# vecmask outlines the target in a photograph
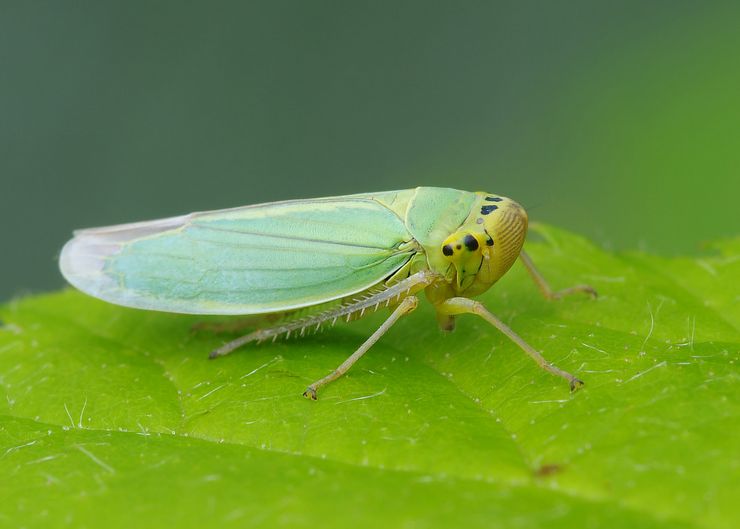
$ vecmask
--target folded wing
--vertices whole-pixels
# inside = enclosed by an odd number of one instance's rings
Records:
[[[402,267],[418,250],[403,222],[396,214],[372,199],[352,197],[290,201],[175,217],[161,220],[79,231],[63,249],[60,262],[62,272],[69,282],[84,292],[113,303],[137,308],[196,314],[252,314],[290,310],[338,299],[366,289],[382,281]]]

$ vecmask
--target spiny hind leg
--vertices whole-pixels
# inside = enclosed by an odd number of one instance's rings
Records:
[[[341,319],[348,321],[359,318],[382,307],[389,306],[398,302],[402,297],[412,295],[441,278],[438,274],[427,270],[423,270],[400,281],[380,291],[369,293],[331,308],[300,318],[290,320],[268,328],[260,329],[229,342],[211,352],[209,356],[211,359],[226,355],[238,348],[251,342],[260,342],[270,339],[274,340],[281,335],[289,337],[293,334],[303,335],[307,332],[318,331],[327,321],[332,324]]]
[[[555,300],[579,292],[585,293],[593,298],[597,298],[597,293],[595,289],[588,285],[582,284],[556,291],[555,292],[536,267],[531,259],[525,251],[521,250],[519,257],[533,280],[538,287],[544,297],[551,300]]]
[[[403,316],[413,311],[418,305],[418,298],[412,295],[403,299],[388,318],[358,349],[330,374],[316,381],[309,385],[303,395],[313,400],[317,400],[317,390],[340,377],[350,369],[370,348],[373,345]]]
[[[259,329],[240,337],[230,341],[218,348],[212,351],[208,357],[212,359],[227,355],[239,348],[251,342],[262,342],[268,340],[275,341],[281,334],[288,338],[294,333],[302,336],[308,331],[318,331],[323,323],[328,319],[332,319],[334,313],[339,311],[335,310],[322,312],[309,317],[289,320],[270,327]],[[251,325],[247,324],[246,327],[253,326],[254,320]]]
[[[571,391],[574,391],[584,385],[583,381],[547,361],[542,355],[525,341],[509,327],[489,311],[485,307],[482,303],[467,298],[459,297],[454,297],[447,300],[436,306],[438,313],[449,315],[465,314],[465,313],[478,315],[495,327],[521,348],[531,358],[543,369],[555,375],[563,378],[569,381]]]

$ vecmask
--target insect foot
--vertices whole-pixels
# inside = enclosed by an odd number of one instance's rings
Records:
[[[581,380],[573,376],[570,380],[570,391],[573,392],[577,391],[579,389],[585,385],[585,383]]]
[[[586,294],[593,299],[598,299],[598,293],[592,286],[584,284],[580,284],[560,292],[558,298],[559,299],[566,295],[570,293],[581,292]]]
[[[317,394],[316,390],[313,386],[309,386],[303,393],[304,394],[302,395],[308,399],[315,401],[317,400]]]

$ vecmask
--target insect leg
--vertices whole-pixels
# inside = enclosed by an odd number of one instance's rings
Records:
[[[250,342],[258,342],[270,339],[274,340],[281,335],[289,335],[295,332],[303,333],[304,329],[319,328],[324,322],[333,322],[344,319],[348,321],[357,317],[376,310],[380,307],[393,305],[401,298],[415,294],[427,286],[438,280],[440,276],[428,270],[423,270],[386,288],[355,300],[350,300],[336,307],[315,313],[301,318],[290,320],[268,328],[260,329],[231,341],[212,351],[209,356],[211,359],[226,355],[238,348]]]
[[[351,368],[369,349],[374,344],[395,324],[398,319],[414,310],[418,305],[418,297],[411,295],[402,300],[389,317],[357,350],[330,374],[310,384],[303,394],[304,396],[313,400],[317,400],[317,390],[321,387],[339,378]]]
[[[567,288],[557,291],[553,291],[549,284],[535,266],[531,259],[523,249],[519,256],[521,261],[545,298],[551,300],[555,300],[577,292],[582,292],[588,294],[593,298],[597,298],[597,292],[593,287],[583,284]]]
[[[461,297],[447,298],[447,300],[436,306],[438,312],[444,314],[452,315],[468,313],[478,315],[495,327],[515,343],[537,363],[543,369],[553,374],[561,377],[569,381],[571,391],[575,391],[585,383],[573,375],[557,367],[546,360],[540,353],[527,343],[509,327],[485,308],[483,304],[477,301],[470,299]]]

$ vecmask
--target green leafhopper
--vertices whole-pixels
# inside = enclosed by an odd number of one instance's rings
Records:
[[[83,292],[109,302],[134,308],[191,314],[232,315],[284,314],[284,318],[272,327],[258,329],[211,352],[211,358],[224,355],[245,344],[320,328],[324,323],[358,318],[383,306],[392,309],[389,318],[334,372],[308,386],[303,395],[316,400],[316,390],[343,375],[399,318],[415,309],[422,290],[435,309],[440,327],[452,331],[457,314],[476,314],[504,333],[544,369],[569,381],[572,391],[583,385],[581,380],[551,364],[479,302],[470,299],[488,290],[519,258],[546,298],[555,299],[574,292],[596,293],[589,285],[579,285],[554,293],[522,249],[529,221],[524,208],[509,198],[483,192],[469,192],[445,188],[421,187],[414,189],[314,199],[284,201],[80,231],[63,248],[59,263],[64,278]],[[301,308],[300,317],[290,315]]]

